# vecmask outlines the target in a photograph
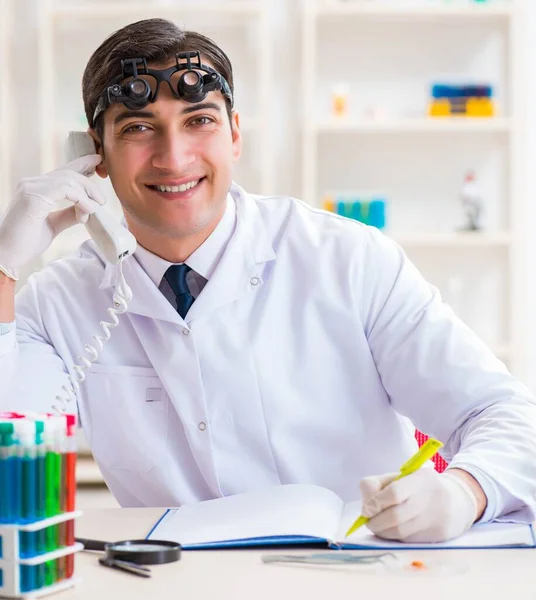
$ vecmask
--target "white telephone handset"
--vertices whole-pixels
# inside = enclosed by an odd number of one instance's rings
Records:
[[[115,265],[123,257],[133,254],[136,248],[136,240],[130,231],[117,222],[105,209],[100,208],[90,216],[85,226],[92,238],[99,247],[109,262]],[[68,163],[80,157],[96,153],[96,148],[93,139],[88,133],[80,131],[70,131],[65,144],[65,152]],[[87,176],[93,175],[95,171],[83,174]]]
[[[113,306],[107,309],[111,322],[101,321],[102,334],[93,335],[95,346],[88,344],[83,347],[90,357],[78,356],[80,364],[72,366],[74,373],[69,376],[69,383],[61,387],[65,395],[57,395],[55,400],[59,403],[52,406],[53,410],[60,413],[67,412],[67,403],[73,400],[81,383],[85,380],[86,372],[90,370],[92,363],[96,361],[105,343],[111,336],[111,329],[115,328],[119,322],[118,315],[126,312],[128,304],[132,297],[132,293],[123,276],[122,263],[125,258],[136,251],[136,240],[132,233],[120,224],[115,218],[102,208],[98,208],[96,212],[90,215],[85,225],[92,238],[101,250],[108,262],[118,265],[118,276],[113,295]],[[95,154],[96,150],[94,142],[90,135],[84,132],[71,131],[68,136],[65,147],[68,162],[89,154]],[[94,172],[83,173],[89,178]]]

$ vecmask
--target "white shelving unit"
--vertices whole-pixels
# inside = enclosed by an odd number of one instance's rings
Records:
[[[7,205],[7,200],[10,188],[11,138],[10,134],[11,130],[10,123],[11,118],[10,111],[10,82],[11,78],[10,61],[11,0],[0,0],[0,70],[3,74],[0,83],[0,130],[2,134],[0,137],[0,215],[2,214]]]
[[[479,20],[509,17],[512,13],[511,6],[505,2],[497,1],[493,4],[473,4],[469,2],[454,4],[432,4],[428,1],[422,2],[408,2],[404,3],[399,0],[391,2],[379,2],[359,0],[349,0],[345,3],[336,0],[320,1],[317,5],[316,14],[321,17],[334,18],[352,16],[358,16],[362,18],[381,18],[398,19],[403,18],[428,20],[432,18],[438,19],[453,18],[468,20],[473,18]]]
[[[511,235],[507,232],[483,233],[462,232],[458,233],[455,232],[451,233],[399,233],[390,235],[394,240],[403,247],[442,248],[448,249],[453,247],[466,249],[471,248],[482,248],[486,249],[499,248],[508,248],[512,241]]]
[[[85,130],[87,126],[82,106],[81,83],[83,70],[91,54],[109,34],[129,23],[146,18],[160,17],[172,20],[185,28],[203,33],[215,40],[229,56],[233,64],[235,85],[235,106],[241,115],[241,129],[244,140],[244,155],[237,168],[236,179],[249,190],[259,193],[271,193],[275,179],[272,144],[271,107],[270,99],[272,70],[271,52],[272,48],[269,14],[269,0],[213,0],[209,2],[191,2],[187,0],[134,2],[85,1],[64,3],[52,0],[40,0],[38,5],[39,13],[39,67],[41,88],[40,107],[41,172],[47,172],[63,163],[62,143],[71,129]],[[74,228],[56,240],[44,260],[50,260],[73,250],[86,236],[84,228]],[[109,198],[109,205],[115,215],[120,216],[120,205],[108,180],[99,183]],[[249,45],[253,49],[250,53],[237,50]]]
[[[527,355],[526,310],[527,260],[524,254],[525,234],[523,216],[526,203],[522,155],[526,108],[520,89],[526,40],[522,34],[523,0],[490,0],[485,5],[463,0],[303,0],[302,74],[302,198],[319,207],[325,195],[359,195],[359,191],[382,189],[388,196],[387,233],[399,243],[428,280],[437,285],[447,303],[455,293],[459,302],[473,305],[466,315],[458,313],[517,375],[528,380]],[[426,116],[427,87],[434,81],[473,82],[491,82],[497,92],[498,115],[492,118],[430,118]],[[457,232],[464,219],[458,196],[464,172],[474,169],[476,164],[477,177],[482,170],[487,222],[485,231],[476,233]],[[348,109],[345,116],[332,116],[330,92],[344,83],[348,92]],[[470,321],[481,303],[488,324],[484,327]],[[487,300],[479,300],[485,289]],[[435,189],[428,182],[438,180]]]
[[[220,15],[231,15],[235,17],[242,17],[250,15],[255,16],[262,10],[260,3],[255,0],[230,0],[225,2],[199,3],[169,3],[156,1],[127,3],[115,2],[102,4],[91,2],[79,6],[57,3],[53,11],[52,17],[56,19],[73,18],[103,19],[128,16],[131,21],[152,17],[158,10],[158,15],[165,18],[176,19],[179,14],[183,17],[189,14],[197,14],[201,11],[205,11]],[[94,14],[98,10],[98,15]]]
[[[314,121],[305,125],[313,134],[317,133],[321,134],[336,133],[386,133],[390,134],[401,133],[465,133],[475,132],[490,133],[497,132],[510,133],[512,126],[512,122],[509,118],[501,117],[490,119],[463,117],[442,118],[432,119],[425,117],[370,119],[354,119],[341,117]]]

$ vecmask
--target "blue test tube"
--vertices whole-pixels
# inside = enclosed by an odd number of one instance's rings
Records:
[[[45,477],[45,459],[46,449],[44,441],[44,433],[45,423],[47,416],[32,412],[26,412],[24,416],[32,422],[35,433],[35,460],[34,464],[35,486],[35,502],[32,508],[34,509],[34,520],[38,521],[46,518],[46,507],[45,502],[46,498]],[[43,529],[33,532],[28,532],[28,556],[31,557],[46,552],[45,531]],[[44,586],[44,567],[41,563],[33,570],[38,573],[42,570],[43,582],[36,587]]]
[[[385,228],[386,221],[385,212],[385,201],[380,199],[375,199],[370,202],[368,224],[376,227],[381,230]]]
[[[46,506],[45,469],[45,459],[46,449],[44,441],[44,420],[39,420],[35,422],[36,448],[36,520],[40,520],[46,518]],[[46,550],[45,534],[43,528],[33,533],[35,538],[36,554],[44,553]],[[40,566],[43,571],[43,582],[40,586],[44,585],[44,567]]]
[[[38,521],[46,518],[46,481],[45,462],[46,448],[44,438],[44,434],[45,424],[48,420],[47,416],[31,412],[25,412],[26,419],[31,420],[34,434],[35,454],[34,470],[35,480],[35,502],[32,507],[34,511],[35,518],[34,520]],[[46,537],[46,528],[31,532],[27,532],[26,541],[26,551],[29,558],[47,552]],[[34,587],[31,589],[39,589],[45,586],[46,580],[46,568],[45,563],[41,563],[30,567],[25,573],[25,584]]]
[[[36,519],[41,520],[46,518],[46,480],[45,463],[46,447],[44,438],[45,422],[47,420],[46,416],[35,415],[35,420],[36,464]],[[35,554],[38,555],[46,552],[46,536],[45,529],[41,529],[33,533],[35,546]],[[37,589],[45,586],[45,563],[38,563],[34,568]]]
[[[370,202],[368,201],[362,201],[361,204],[361,222],[368,225],[370,224],[369,220]]]
[[[35,421],[36,464],[36,495],[37,499],[36,510],[36,516],[37,520],[44,519],[46,516],[46,500],[45,477],[45,461],[46,449],[44,441],[44,420]]]
[[[26,593],[30,591],[29,582],[29,576],[28,578],[29,571],[32,567],[25,565],[20,565],[19,570],[20,568],[20,590],[22,593]]]
[[[19,455],[21,463],[21,470],[22,492],[21,497],[22,503],[21,518],[22,522],[28,523],[36,520],[36,506],[37,502],[36,489],[37,480],[36,475],[36,464],[35,425],[34,421],[27,419],[23,419],[15,422],[15,429],[19,445]],[[26,590],[34,590],[36,586],[35,570],[32,566],[20,572],[24,574],[23,584]],[[35,537],[32,532],[27,532],[25,538],[24,551],[27,556],[35,555]]]
[[[0,445],[2,467],[1,472],[2,484],[1,489],[3,510],[2,518],[4,523],[15,523],[19,522],[21,513],[21,476],[20,463],[16,441],[14,434],[14,421],[8,422],[0,422],[0,431],[1,447]]]
[[[21,506],[21,521],[24,523],[29,523],[36,520],[37,489],[36,464],[35,426],[34,422],[26,419],[15,421],[15,430],[18,442],[19,456],[21,463],[21,479],[22,483]]]
[[[3,422],[0,422],[0,523],[7,523],[7,518],[9,502],[8,494],[7,457],[8,450],[5,443],[5,438]]]
[[[358,221],[363,222],[362,208],[362,204],[359,200],[355,200],[352,205],[352,209],[351,218]]]

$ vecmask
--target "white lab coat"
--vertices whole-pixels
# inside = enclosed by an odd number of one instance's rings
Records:
[[[485,519],[536,503],[536,406],[534,400],[474,334],[457,319],[407,259],[401,249],[376,229],[312,208],[294,199],[252,196],[233,185],[231,192],[236,204],[237,226],[218,267],[183,321],[134,258],[125,260],[124,272],[134,297],[76,399],[82,425],[109,487],[123,506],[174,506],[284,483],[313,483],[332,489],[345,500],[358,498],[361,477],[395,471],[415,450],[414,427],[445,442],[444,456],[477,477],[489,497]],[[111,302],[116,267],[105,263],[92,241],[83,244],[77,255],[56,261],[31,277],[16,299],[17,333],[0,337],[1,408],[48,408],[103,318]]]

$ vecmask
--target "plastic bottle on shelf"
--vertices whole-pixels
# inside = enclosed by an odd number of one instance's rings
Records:
[[[348,84],[344,83],[339,83],[333,87],[332,92],[332,113],[335,118],[347,117],[348,113],[348,98],[349,88]]]
[[[471,231],[477,231],[482,229],[482,225],[481,221],[483,209],[483,200],[481,191],[476,181],[476,177],[474,171],[469,171],[465,176],[461,191],[460,197],[467,221],[462,230]]]

